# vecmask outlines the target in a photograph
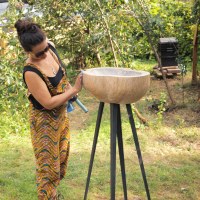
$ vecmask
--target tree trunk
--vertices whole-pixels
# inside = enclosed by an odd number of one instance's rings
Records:
[[[192,71],[192,83],[190,84],[194,85],[197,85],[198,80],[197,79],[197,69],[198,53],[198,24],[197,22],[194,35],[193,46],[193,56]]]
[[[163,71],[161,60],[157,51],[155,47],[150,34],[151,34],[145,27],[137,15],[134,11],[126,10],[124,11],[128,14],[131,14],[136,20],[140,26],[141,26],[144,31],[144,32],[148,39],[148,41],[156,57],[157,62],[158,60],[158,65],[161,70],[162,75],[164,82],[166,86],[167,91],[170,99],[173,105],[177,105],[176,104],[175,100],[174,100],[170,89],[168,84],[166,76]]]

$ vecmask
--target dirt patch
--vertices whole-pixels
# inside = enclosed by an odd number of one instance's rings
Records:
[[[150,89],[147,94],[146,97],[151,103],[154,99],[160,100],[161,96],[161,92],[166,94],[166,104],[163,106],[165,107],[167,112],[164,112],[164,121],[165,125],[172,126],[170,125],[178,126],[182,125],[187,126],[200,126],[200,102],[198,102],[198,94],[200,90],[198,86],[192,86],[191,83],[191,74],[188,74],[185,78],[184,76],[183,86],[181,76],[178,76],[174,78],[167,79],[174,101],[175,99],[176,105],[174,106],[172,105],[168,95],[164,81],[159,79],[152,78],[151,80],[151,84]]]

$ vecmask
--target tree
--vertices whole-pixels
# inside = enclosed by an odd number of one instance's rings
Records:
[[[193,54],[192,71],[192,85],[197,85],[197,77],[198,69],[197,71],[198,54],[198,39],[199,31],[200,15],[200,1],[198,0],[194,0],[194,4],[192,10],[193,8],[193,19],[195,26],[194,24],[194,29],[193,46]]]
[[[8,30],[12,29],[15,34],[8,34],[4,31],[3,35],[8,39],[8,46],[12,46],[17,52],[17,57],[23,58],[22,49],[20,48],[16,39],[16,33],[12,26],[18,18],[32,16],[33,20],[39,23],[47,33],[48,38],[54,42],[63,57],[69,58],[69,62],[67,66],[74,71],[80,68],[102,66],[114,66],[114,56],[110,42],[111,41],[116,54],[115,56],[119,67],[125,67],[134,68],[134,59],[140,58],[145,59],[150,57],[154,54],[148,41],[148,37],[144,30],[137,22],[134,17],[131,17],[123,13],[127,6],[131,8],[136,5],[136,1],[126,1],[120,0],[114,1],[101,1],[101,10],[95,1],[68,0],[45,0],[28,0],[28,3],[33,6],[37,13],[43,14],[41,15],[33,15],[31,6],[29,13],[24,13],[21,6],[22,1],[10,0],[9,4],[14,8],[1,18],[6,17],[10,22],[3,27]],[[171,34],[170,36],[177,36],[180,43],[180,50],[183,55],[190,56],[191,48],[191,35],[189,31],[191,27],[190,18],[191,10],[187,3],[179,2],[171,0],[167,1],[161,0],[145,0],[143,4],[149,9],[147,16],[151,30],[154,34],[153,40],[153,44],[156,45],[159,37]],[[106,19],[109,29],[110,34],[108,34],[108,29],[105,28],[105,22],[102,18],[102,9],[103,13],[103,19]],[[6,60],[1,58],[1,62],[9,65]],[[21,66],[23,65],[22,58],[17,62]],[[16,72],[21,73],[20,69],[12,69]],[[145,30],[149,28],[145,23]],[[11,70],[7,65],[7,69]]]

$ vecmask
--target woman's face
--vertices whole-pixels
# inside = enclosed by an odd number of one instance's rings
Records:
[[[49,48],[49,46],[46,39],[44,41],[37,45],[33,47],[32,46],[32,51],[28,53],[31,53],[28,55],[32,56],[30,57],[36,60],[40,60],[46,58]]]

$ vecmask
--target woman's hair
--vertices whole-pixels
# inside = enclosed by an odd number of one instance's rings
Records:
[[[15,27],[17,30],[19,40],[21,44],[25,51],[32,51],[32,47],[39,44],[45,40],[46,39],[46,35],[45,34],[42,30],[38,24],[34,23],[31,21],[27,19],[23,20],[19,20],[15,23]]]

